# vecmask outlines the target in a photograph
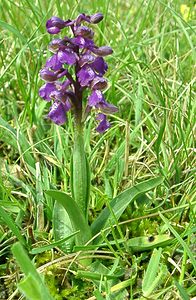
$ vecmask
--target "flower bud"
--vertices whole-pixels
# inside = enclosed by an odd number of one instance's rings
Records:
[[[96,24],[100,22],[103,18],[103,14],[101,13],[97,13],[91,16],[90,17],[90,22],[94,24]]]
[[[61,29],[65,27],[65,22],[61,19],[57,17],[54,16],[46,22],[46,26],[47,30],[50,34],[55,34],[59,33]]]
[[[113,52],[112,48],[108,46],[101,46],[103,47],[94,48],[93,47],[92,52],[99,56],[106,56],[112,54]]]

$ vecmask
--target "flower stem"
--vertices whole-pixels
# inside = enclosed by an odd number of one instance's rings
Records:
[[[71,183],[72,187],[72,196],[75,201],[76,201],[86,220],[88,221],[88,205],[89,201],[90,181],[90,177],[89,166],[84,147],[83,127],[82,125],[81,116],[80,116],[76,114],[75,117],[75,122],[74,141],[74,145],[72,161]]]

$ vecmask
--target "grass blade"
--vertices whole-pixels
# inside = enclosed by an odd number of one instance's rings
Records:
[[[176,238],[178,241],[182,246],[187,253],[187,254],[189,257],[192,263],[195,270],[196,270],[196,261],[189,247],[188,246],[181,237],[176,231],[170,224],[168,220],[160,213],[159,213],[161,218],[165,223],[169,229]]]

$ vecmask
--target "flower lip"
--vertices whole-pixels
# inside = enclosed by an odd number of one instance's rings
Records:
[[[50,118],[55,124],[59,125],[63,125],[66,121],[67,117],[66,119],[66,105],[61,102],[55,101],[52,105],[50,109],[50,112],[48,114],[48,118]]]
[[[49,69],[49,68],[55,71],[57,71],[62,68],[62,64],[59,60],[57,54],[55,54],[49,58],[46,62],[45,67]]]
[[[100,121],[100,123],[97,127],[96,129],[99,133],[103,133],[112,126],[110,124],[107,120],[106,115],[105,115],[101,113],[99,113],[96,118],[96,119]]]
[[[101,91],[97,90],[93,90],[91,94],[88,99],[88,106],[93,107],[93,106],[96,107],[98,103],[105,101],[103,94],[102,95]]]
[[[102,57],[96,57],[96,58],[90,65],[93,69],[93,70],[99,74],[99,76],[103,76],[107,70],[108,69],[108,65],[107,64]]]

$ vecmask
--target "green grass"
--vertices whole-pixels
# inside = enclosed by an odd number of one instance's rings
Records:
[[[114,0],[82,1],[0,0],[0,56],[1,64],[0,87],[0,231],[0,299],[22,299],[22,294],[17,290],[17,285],[22,277],[11,250],[12,245],[18,240],[22,243],[39,272],[44,274],[45,281],[54,299],[147,299],[189,299],[195,296],[194,264],[195,181],[194,135],[195,125],[195,29],[195,7],[193,1],[140,0],[136,1]],[[78,252],[66,254],[55,243],[52,229],[54,200],[44,191],[56,188],[70,194],[70,160],[73,144],[73,121],[70,115],[65,126],[57,127],[44,118],[48,110],[48,104],[38,97],[38,89],[43,83],[39,78],[39,71],[49,54],[46,47],[51,38],[45,29],[45,21],[53,15],[65,18],[73,18],[82,11],[91,14],[100,10],[106,18],[95,28],[96,42],[100,45],[109,45],[114,49],[114,54],[106,58],[109,65],[107,76],[111,87],[105,93],[108,100],[119,107],[119,113],[111,116],[112,126],[105,134],[100,136],[95,130],[94,116],[86,122],[85,135],[85,147],[90,160],[92,174],[89,216],[91,224],[106,205],[111,214],[110,200],[126,189],[141,182],[161,175],[165,180],[158,187],[139,197],[130,204],[119,220],[115,220],[111,233],[107,236],[107,231],[99,232],[101,243],[96,249],[89,245],[76,249]],[[145,247],[150,236],[160,236],[171,234],[172,239],[160,247],[159,242],[153,242],[153,246],[138,250],[130,246],[132,238],[141,237]],[[78,254],[94,260],[92,266],[85,269],[81,264]],[[187,4],[189,8],[188,16],[181,13],[181,4]],[[34,250],[46,246],[47,251]],[[153,266],[153,254],[157,258]]]

